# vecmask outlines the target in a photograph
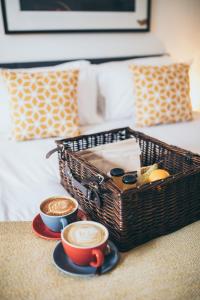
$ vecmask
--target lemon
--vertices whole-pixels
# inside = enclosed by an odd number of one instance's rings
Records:
[[[149,176],[149,182],[153,182],[159,180],[164,179],[170,176],[169,172],[163,169],[155,169],[157,170],[153,170]]]
[[[158,164],[156,163],[150,166],[144,167],[142,167],[140,171],[141,173],[141,174],[138,179],[138,183],[140,184],[144,184],[149,183],[149,177],[152,171],[156,170],[157,168],[158,170]]]

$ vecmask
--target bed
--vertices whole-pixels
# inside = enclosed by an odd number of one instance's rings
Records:
[[[60,184],[60,180],[57,156],[53,155],[50,159],[46,160],[45,156],[48,151],[55,147],[54,138],[21,142],[15,142],[0,132],[0,221],[19,221],[32,220],[34,216],[38,211],[39,205],[42,200],[50,196],[66,194],[66,192]],[[81,133],[86,134],[120,127],[129,126],[134,129],[142,131],[154,137],[175,145],[200,154],[200,141],[199,137],[200,123],[200,113],[194,113],[194,120],[190,122],[181,123],[141,128],[135,128],[132,118],[126,118],[118,120],[103,120],[97,124],[87,125],[81,127]],[[0,67],[7,68],[23,68],[55,65],[66,61],[53,61],[51,62],[18,63],[10,64],[1,64]],[[115,58],[95,59],[89,60],[93,64],[99,64],[114,61],[121,61],[129,59],[134,59],[139,57],[119,57]],[[155,54],[156,57],[160,55]],[[145,56],[139,56],[140,58]]]
[[[0,138],[0,166],[1,170],[0,175],[0,221],[8,220],[13,221],[32,220],[34,216],[38,211],[39,205],[42,200],[50,196],[66,194],[66,192],[60,184],[57,155],[55,154],[47,160],[45,156],[47,152],[55,147],[54,138],[41,140],[37,140],[25,142],[16,142],[8,139],[2,135]],[[151,127],[143,129],[134,127],[131,119],[118,121],[106,122],[99,124],[81,127],[82,133],[89,133],[127,126],[129,126],[171,144],[187,149],[196,153],[200,153],[200,141],[199,137],[200,125],[200,113],[195,112],[194,115],[194,120],[190,122],[181,123],[158,126]]]
[[[101,299],[103,293],[105,299],[154,299],[199,299],[199,242],[198,235],[200,222],[194,223],[165,237],[161,237],[134,249],[123,255],[116,269],[105,276],[88,280],[80,280],[76,278],[64,277],[53,267],[50,259],[54,245],[53,241],[47,242],[32,235],[31,222],[12,222],[16,221],[31,221],[38,212],[39,206],[42,200],[53,195],[66,195],[67,193],[60,183],[58,160],[56,153],[46,160],[46,154],[55,147],[55,138],[50,138],[19,142],[9,139],[7,133],[2,132],[0,127],[0,220],[5,222],[0,222],[2,243],[0,251],[1,262],[0,283],[0,299],[50,299],[61,298],[80,299],[80,295],[85,299]],[[168,143],[200,154],[200,112],[194,112],[193,121],[180,123],[140,128],[135,127],[133,118],[127,117],[112,120],[100,118],[97,123],[81,126],[81,134],[87,134],[117,128],[129,126]],[[0,65],[0,67],[21,68],[55,65],[64,61],[55,62],[11,64]],[[111,58],[92,60],[91,62],[97,64],[112,61],[119,61],[134,58],[132,57]],[[15,252],[13,256],[13,243],[15,247]],[[77,286],[82,287],[81,293]]]

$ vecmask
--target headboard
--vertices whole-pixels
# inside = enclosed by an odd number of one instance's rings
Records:
[[[31,62],[27,62],[7,63],[0,63],[0,68],[10,68],[10,69],[38,67],[51,66],[52,66],[63,63],[78,60],[83,60],[80,58],[78,59],[63,60],[51,61],[47,61]],[[101,58],[94,58],[90,59],[84,58],[84,60],[88,60],[89,61],[93,64],[98,64],[113,61],[121,61],[131,59],[142,58],[153,57],[157,57],[162,56],[167,54],[155,54],[154,55],[150,55],[130,56],[117,57]]]

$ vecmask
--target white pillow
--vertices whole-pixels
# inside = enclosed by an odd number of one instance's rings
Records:
[[[11,131],[11,123],[10,114],[9,101],[9,97],[7,89],[5,84],[1,75],[1,69],[0,71],[0,133],[4,133],[7,135],[9,135]]]
[[[111,120],[131,118],[134,121],[134,87],[133,83],[132,74],[129,69],[130,63],[133,63],[143,65],[160,65],[169,64],[173,62],[171,57],[166,55],[161,57],[154,57],[134,59],[118,62],[110,62],[101,64],[96,66],[97,77],[98,87],[98,105],[99,111],[101,111],[103,115],[105,120]]]
[[[60,64],[55,66],[19,69],[15,69],[15,71],[28,72],[40,72],[58,70],[65,70],[75,68],[80,68],[80,73],[78,89],[78,103],[80,123],[82,125],[92,124],[100,122],[101,120],[97,113],[97,93],[96,74],[94,68],[91,68],[90,62],[81,60],[77,61]],[[9,95],[5,84],[0,74],[0,132],[7,133],[5,134],[10,134],[11,130],[11,124],[9,104]]]

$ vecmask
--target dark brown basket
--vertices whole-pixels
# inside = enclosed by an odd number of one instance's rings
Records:
[[[59,159],[59,164],[61,179],[61,183],[68,192],[77,199],[83,210],[88,214],[90,218],[103,224],[108,228],[111,238],[116,244],[121,251],[126,251],[136,246],[159,236],[167,234],[200,219],[200,156],[174,146],[165,143],[139,132],[131,130],[130,128],[121,128],[118,129],[56,141]],[[79,157],[79,151],[87,149],[104,144],[117,142],[118,141],[128,139],[134,137],[138,140],[141,150],[141,165],[145,166],[153,164],[157,162],[161,162],[163,168],[167,169],[172,174],[169,178],[126,191],[122,192],[116,187],[108,176],[83,159]]]

